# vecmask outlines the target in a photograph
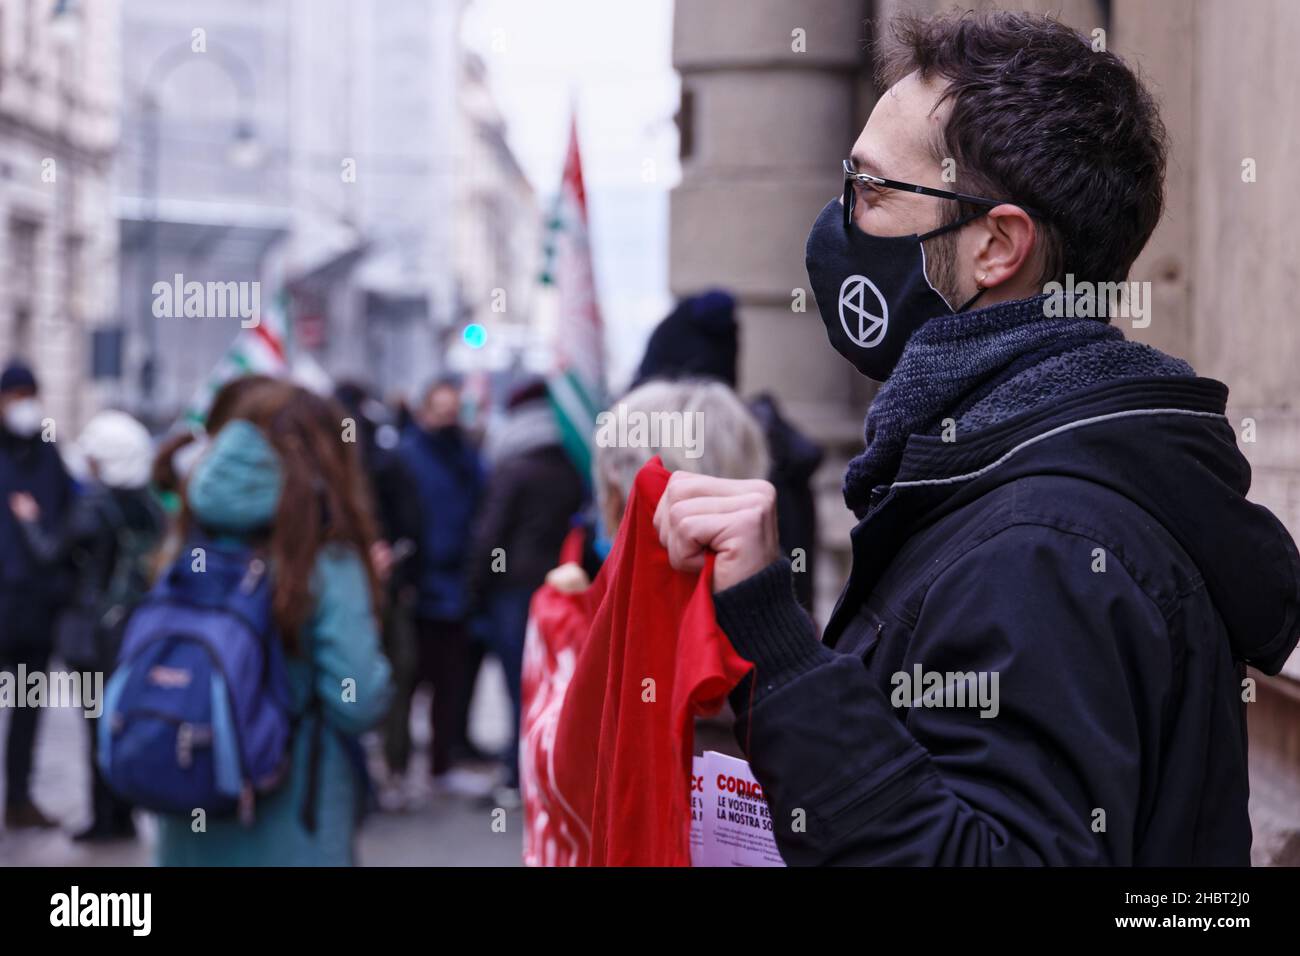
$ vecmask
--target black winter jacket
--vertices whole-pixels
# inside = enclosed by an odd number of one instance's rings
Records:
[[[467,589],[473,598],[483,599],[495,589],[509,587],[531,591],[541,586],[547,573],[557,564],[561,545],[584,501],[583,479],[560,445],[546,445],[505,457],[490,475],[483,506],[476,525],[469,566]],[[494,574],[494,555],[499,547],[504,553],[504,570]]]
[[[733,693],[737,735],[771,804],[779,849],[790,864],[1248,864],[1251,834],[1247,812],[1246,663],[1275,674],[1298,641],[1300,560],[1290,535],[1269,511],[1245,500],[1251,474],[1224,413],[1227,387],[1205,378],[1126,379],[1096,386],[949,443],[928,435],[910,438],[895,483],[875,490],[872,509],[853,532],[853,570],[821,643],[792,595],[789,564],[781,561],[715,597],[718,621],[756,674]]]
[[[0,424],[0,662],[49,645],[56,611],[65,600],[68,583],[67,576],[51,572],[32,554],[10,505],[10,496],[21,491],[33,495],[40,509],[40,526],[49,533],[55,533],[65,520],[76,494],[75,484],[67,472],[54,443],[14,436]]]

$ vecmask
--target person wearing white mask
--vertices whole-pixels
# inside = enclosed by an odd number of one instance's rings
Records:
[[[12,494],[9,504],[35,561],[51,572],[63,567],[72,571],[67,601],[55,627],[54,652],[72,670],[111,673],[127,620],[152,583],[154,556],[166,523],[161,505],[149,486],[154,454],[152,439],[144,426],[125,412],[109,410],[96,414],[85,427],[67,457],[74,472],[82,482],[82,490],[65,519],[54,531],[41,523],[41,507],[29,493]],[[89,826],[77,834],[77,840],[121,839],[135,836],[130,806],[115,796],[102,779],[95,762],[96,717],[89,717],[92,816]]]
[[[0,668],[9,669],[24,665],[28,674],[46,670],[50,656],[56,614],[66,584],[41,565],[32,552],[17,518],[5,504],[29,500],[38,507],[37,525],[50,533],[62,525],[75,497],[75,487],[58,454],[40,402],[37,380],[29,367],[13,362],[0,373]],[[47,828],[55,825],[32,801],[29,788],[34,740],[42,708],[15,708],[8,723],[5,760],[4,829]]]

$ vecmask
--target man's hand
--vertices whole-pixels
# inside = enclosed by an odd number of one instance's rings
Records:
[[[681,571],[697,571],[702,569],[707,551],[716,552],[712,585],[715,592],[725,589],[757,573],[779,556],[776,513],[776,492],[772,484],[762,480],[732,480],[678,471],[673,473],[657,508],[654,521],[661,543],[668,549],[671,566]]]

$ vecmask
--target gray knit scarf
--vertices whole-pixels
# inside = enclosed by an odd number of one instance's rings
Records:
[[[866,452],[851,460],[842,486],[846,503],[860,519],[869,509],[872,488],[893,481],[910,434],[939,434],[944,418],[954,418],[958,434],[983,428],[1085,387],[1116,379],[1146,376],[1189,376],[1195,373],[1187,363],[1141,344],[1125,340],[1120,330],[1099,320],[1083,318],[1046,318],[1042,295],[927,321],[909,340],[892,375],[878,393],[867,414],[865,425]]]

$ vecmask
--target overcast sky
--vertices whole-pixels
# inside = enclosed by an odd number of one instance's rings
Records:
[[[623,386],[638,358],[646,335],[671,304],[667,286],[667,195],[679,176],[674,119],[681,85],[671,66],[672,0],[638,0],[634,4],[600,0],[473,0],[465,16],[463,40],[485,60],[493,92],[508,126],[510,143],[538,194],[545,201],[555,193],[561,172],[571,106],[576,104],[600,299],[605,318],[613,387]]]

